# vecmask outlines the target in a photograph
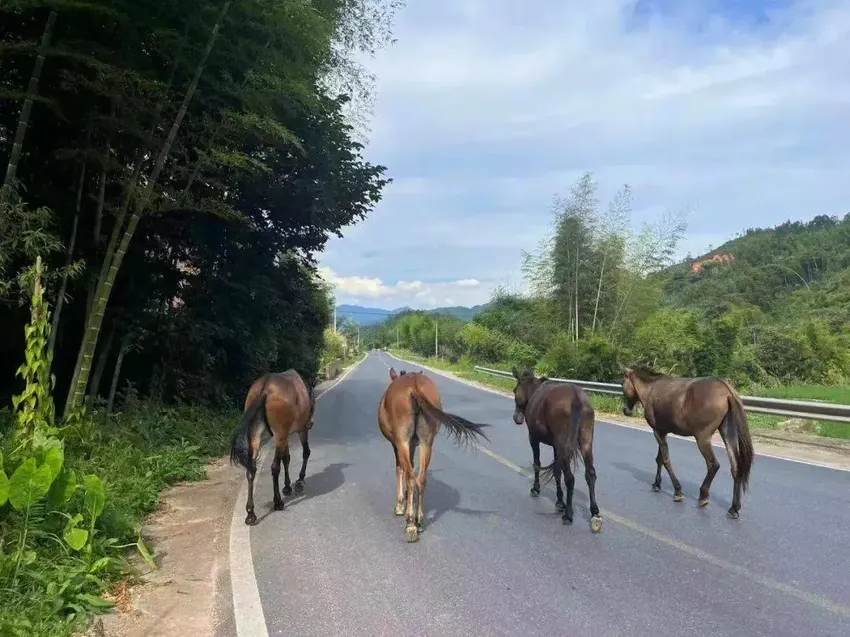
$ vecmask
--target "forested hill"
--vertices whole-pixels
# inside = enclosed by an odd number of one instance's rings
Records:
[[[700,310],[710,315],[722,313],[732,306],[751,306],[766,314],[765,318],[786,325],[805,321],[809,316],[823,321],[835,332],[850,331],[850,214],[842,217],[818,216],[808,222],[787,222],[771,229],[749,229],[745,233],[702,256],[671,267],[660,274],[664,281],[663,303],[670,307]]]
[[[780,383],[846,384],[850,378],[850,217],[819,216],[807,222],[788,222],[771,229],[753,229],[696,259],[674,262],[677,246],[687,230],[683,215],[668,212],[633,233],[630,188],[625,186],[606,207],[599,202],[594,176],[587,172],[564,197],[556,200],[552,235],[543,238],[538,251],[525,255],[524,269],[529,295],[499,294],[466,325],[445,319],[436,330],[433,319],[423,315],[402,316],[370,335],[370,342],[387,345],[398,343],[427,356],[435,351],[435,333],[439,332],[441,353],[479,363],[532,365],[546,374],[609,382],[620,377],[620,364],[644,364],[674,375],[722,375],[743,388]]]

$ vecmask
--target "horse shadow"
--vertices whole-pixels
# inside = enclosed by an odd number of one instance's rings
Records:
[[[425,523],[423,527],[423,532],[449,511],[480,518],[501,515],[498,511],[471,509],[460,506],[461,496],[458,490],[435,477],[431,472],[428,476],[425,494]]]
[[[344,469],[349,467],[351,463],[334,463],[324,467],[321,471],[311,475],[309,471],[309,464],[303,493],[294,493],[289,496],[283,496],[285,507],[284,511],[296,506],[305,501],[330,494],[345,483]],[[258,516],[258,523],[274,512],[272,500],[267,500],[267,510],[262,516]],[[297,477],[297,472],[300,468],[300,464],[294,469],[294,477]],[[283,471],[281,471],[281,483],[283,480]],[[290,467],[291,473],[294,468]],[[295,479],[292,483],[294,488]]]
[[[635,480],[649,487],[655,482],[655,471],[647,471],[622,462],[613,462],[612,466],[631,474]],[[701,482],[699,484],[688,480],[684,480],[677,475],[682,486],[682,490],[688,495],[694,498],[698,498]],[[731,507],[731,501],[716,495],[716,479],[712,485],[710,492],[710,500],[728,509]],[[672,485],[667,474],[665,469],[662,468],[662,483],[661,492],[669,496],[672,500],[673,494]]]

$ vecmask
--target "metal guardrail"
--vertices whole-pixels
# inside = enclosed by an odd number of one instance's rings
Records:
[[[746,396],[741,396],[745,409],[750,412],[792,417],[810,420],[850,423],[850,405],[821,402],[792,400]],[[549,378],[554,381],[569,383],[582,387],[586,391],[614,395],[622,395],[622,387],[618,384],[556,378]],[[509,372],[480,366],[476,366],[475,371],[505,378],[513,378],[513,374]]]

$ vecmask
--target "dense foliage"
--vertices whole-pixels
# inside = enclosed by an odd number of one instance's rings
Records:
[[[385,168],[364,161],[354,126],[369,98],[370,79],[352,54],[373,51],[387,42],[396,0],[174,0],[0,0],[0,321],[0,635],[66,634],[90,613],[109,607],[101,593],[128,569],[124,553],[131,548],[150,558],[138,534],[141,517],[155,508],[161,489],[178,480],[202,478],[205,459],[223,453],[236,417],[226,407],[242,400],[249,383],[261,373],[293,367],[315,382],[323,359],[336,354],[336,337],[324,338],[334,303],[316,271],[314,257],[331,235],[364,217],[381,197]]]
[[[153,2],[149,0],[5,0],[0,6],[0,166],[9,166],[0,204],[0,304],[0,401],[7,402],[13,391],[26,311],[19,303],[18,275],[40,254],[48,266],[47,296],[53,308],[58,408],[78,402],[86,389],[106,397],[117,369],[119,386],[168,401],[217,403],[238,397],[257,372],[291,366],[314,376],[322,334],[331,317],[328,300],[315,275],[313,257],[330,235],[365,216],[382,194],[384,168],[365,162],[348,117],[350,93],[334,94],[326,86],[369,88],[349,52],[377,47],[387,36],[387,15],[396,3],[377,0],[326,0],[317,3],[271,0]]]
[[[753,229],[703,256],[672,265],[672,257],[685,228],[683,215],[666,214],[636,233],[629,231],[630,191],[625,186],[604,211],[599,208],[593,176],[587,173],[555,207],[553,231],[541,244],[539,251],[524,258],[529,292],[521,296],[498,291],[489,305],[468,324],[454,326],[454,339],[446,336],[443,352],[456,360],[465,357],[478,363],[535,365],[542,373],[586,380],[613,381],[619,379],[621,364],[646,364],[675,375],[724,375],[743,388],[786,383],[846,384],[850,375],[850,214],[841,219],[821,215],[808,222],[789,222],[772,229]],[[419,313],[395,317],[369,333],[369,344],[384,347],[398,345],[424,356],[433,355],[433,320]]]

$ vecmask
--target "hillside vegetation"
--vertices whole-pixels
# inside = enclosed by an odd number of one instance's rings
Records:
[[[555,205],[552,230],[535,253],[524,255],[528,294],[518,295],[498,291],[489,305],[469,322],[415,312],[393,318],[370,332],[367,345],[404,347],[426,357],[435,354],[435,322],[439,322],[440,354],[449,359],[483,364],[535,366],[542,373],[563,377],[610,382],[621,378],[620,364],[645,364],[664,372],[681,375],[718,375],[729,378],[743,391],[786,394],[780,388],[795,385],[846,385],[850,376],[850,214],[841,218],[819,216],[808,222],[789,222],[772,229],[751,229],[702,257],[675,264],[671,258],[686,229],[682,215],[668,213],[634,233],[630,229],[631,190],[626,186],[604,208],[597,199],[594,177],[589,172]],[[805,397],[830,394],[810,389]]]

